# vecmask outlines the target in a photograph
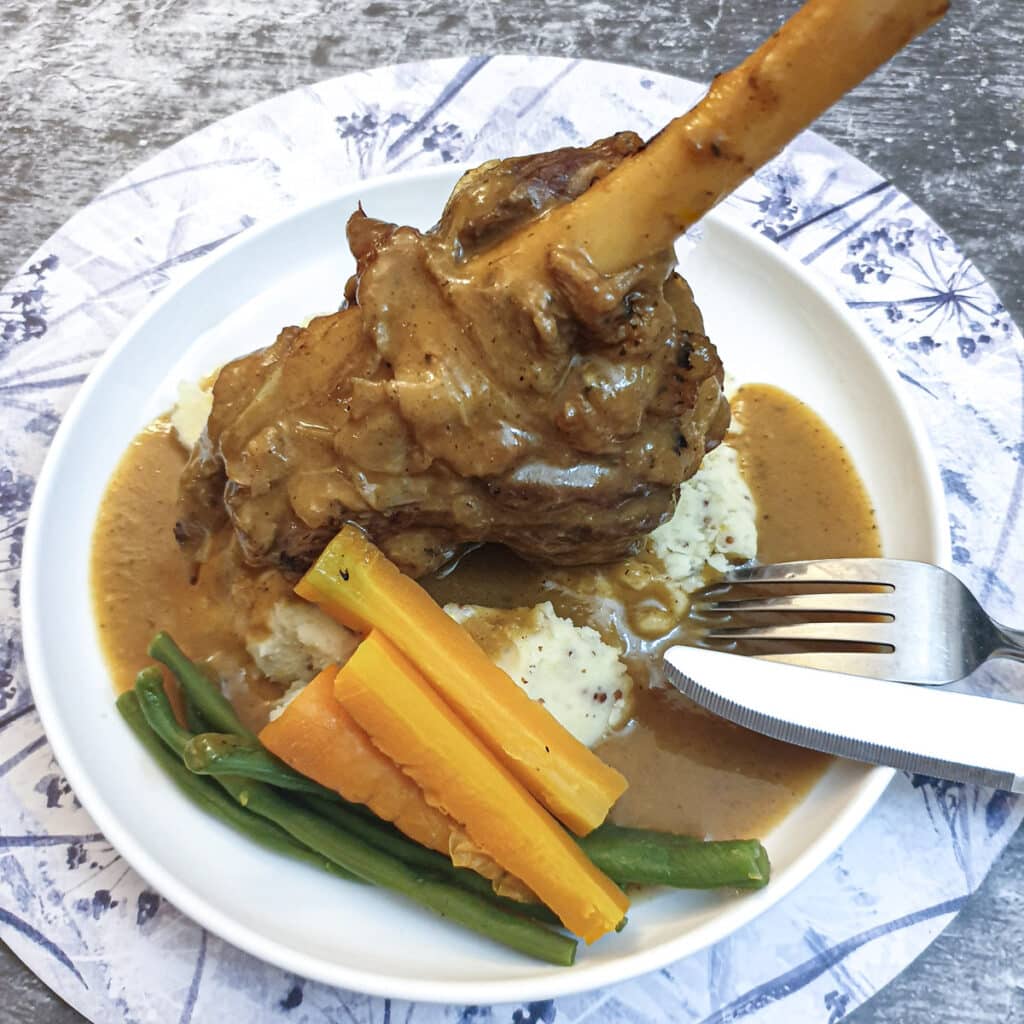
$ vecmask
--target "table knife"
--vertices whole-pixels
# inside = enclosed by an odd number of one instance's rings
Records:
[[[945,779],[1024,793],[1024,704],[956,692],[803,667],[700,648],[674,646],[665,653],[668,678],[678,690],[705,709],[736,724],[779,740],[851,759]]]

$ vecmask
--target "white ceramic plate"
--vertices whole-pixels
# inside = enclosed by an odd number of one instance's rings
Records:
[[[765,839],[774,865],[773,882],[763,891],[742,896],[671,893],[644,901],[632,910],[628,929],[585,950],[572,970],[541,966],[430,917],[387,893],[333,880],[259,850],[195,809],[165,780],[120,722],[92,620],[88,575],[90,533],[107,481],[133,434],[173,403],[178,381],[197,378],[225,360],[271,342],[279,327],[336,307],[352,263],[344,244],[344,220],[360,199],[371,214],[424,227],[435,220],[458,173],[450,168],[362,183],[356,190],[241,236],[143,313],[108,352],[79,394],[57,435],[38,485],[26,540],[22,590],[24,644],[35,700],[53,749],[82,804],[122,855],[174,904],[226,940],[298,974],[362,991],[419,1000],[474,1004],[543,998],[603,985],[640,974],[699,950],[738,928],[791,890],[833,850],[874,804],[892,773],[836,762],[797,809]],[[706,221],[703,239],[682,264],[723,358],[737,380],[774,382],[814,406],[846,442],[874,500],[887,555],[948,562],[948,538],[942,492],[926,439],[863,329],[817,278],[757,234],[714,215]]]

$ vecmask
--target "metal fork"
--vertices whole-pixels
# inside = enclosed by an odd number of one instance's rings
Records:
[[[694,611],[708,626],[707,645],[740,649],[755,643],[759,656],[795,664],[908,683],[941,685],[963,679],[991,657],[1004,657],[1024,662],[1024,632],[1001,625],[990,618],[964,584],[948,571],[928,563],[877,558],[852,558],[805,561],[743,567],[730,572],[694,597]],[[754,586],[770,596],[749,596]],[[783,596],[769,595],[774,588],[790,591]],[[800,646],[814,650],[784,650]],[[864,593],[864,587],[882,588]]]

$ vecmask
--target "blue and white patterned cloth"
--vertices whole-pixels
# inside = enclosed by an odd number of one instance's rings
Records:
[[[237,233],[366,177],[447,162],[467,162],[588,142],[618,127],[649,133],[690,105],[702,91],[693,83],[621,66],[553,59],[498,57],[428,62],[355,74],[279,97],[220,122],[160,154],[102,194],[44,245],[0,294],[0,877],[0,935],[43,980],[92,1021],[294,1021],[559,1023],[839,1021],[913,959],[964,904],[1021,820],[1022,808],[1012,795],[921,778],[898,777],[860,828],[815,874],[771,911],[706,951],[632,982],[553,1002],[487,1007],[412,1005],[330,989],[263,964],[206,933],[161,899],[119,857],[76,803],[40,729],[20,651],[18,589],[22,537],[33,488],[50,440],[78,386],[127,321],[166,285]],[[1024,486],[1024,351],[1020,335],[978,271],[931,220],[892,185],[823,140],[808,133],[727,202],[726,214],[755,227],[817,271],[868,324],[898,371],[931,436],[946,487],[956,569],[1000,619],[1024,621],[1024,594],[1011,588],[1024,574],[1024,524],[1019,514]],[[1003,692],[1014,678],[1010,671],[985,674],[980,685]]]

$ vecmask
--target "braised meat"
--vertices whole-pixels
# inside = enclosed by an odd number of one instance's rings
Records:
[[[369,218],[360,208],[349,220],[348,239],[357,261],[343,312],[284,330],[272,346],[226,365],[216,381],[213,412],[182,478],[179,537],[201,560],[207,539],[229,518],[249,561],[295,572],[304,569],[343,522],[357,522],[395,560],[414,574],[436,567],[467,544],[497,540],[530,559],[562,564],[604,561],[624,555],[672,513],[677,486],[697,469],[706,450],[719,441],[728,423],[721,368],[686,283],[673,272],[674,254],[668,247],[614,275],[598,273],[582,248],[552,248],[545,273],[521,286],[479,259],[560,204],[572,200],[643,144],[628,132],[593,145],[486,164],[460,179],[436,228],[424,233]]]
[[[183,474],[177,537],[201,562],[215,533],[230,523],[249,562],[296,572],[308,565],[330,535],[346,520],[360,525],[402,566],[417,575],[439,565],[466,545],[497,540],[530,559],[566,564],[608,560],[624,555],[670,514],[679,484],[691,475],[728,426],[720,365],[686,283],[673,272],[673,242],[849,89],[944,13],[946,0],[892,0],[877,4],[811,0],[739,66],[716,77],[704,99],[645,144],[626,132],[592,146],[485,164],[460,180],[438,225],[427,233],[378,221],[359,211],[349,221],[349,241],[358,263],[341,313],[283,331],[274,345],[223,368],[208,425]]]

